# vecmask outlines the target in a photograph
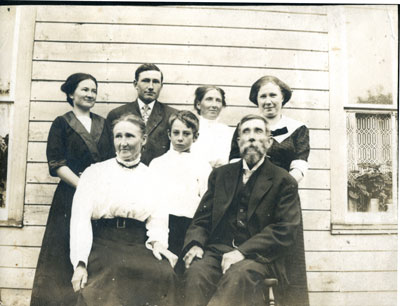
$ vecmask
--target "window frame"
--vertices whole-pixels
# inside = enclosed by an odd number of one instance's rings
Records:
[[[6,193],[6,207],[1,209],[1,213],[0,226],[23,227],[23,216],[25,197],[25,185],[28,143],[29,117],[33,50],[36,13],[36,8],[33,6],[16,6],[16,10],[15,27],[13,40],[13,55],[12,70],[10,89],[10,95],[5,99],[1,99],[0,103],[8,103],[12,104],[11,111],[9,140],[8,167]]]
[[[331,234],[390,234],[397,233],[397,214],[387,215],[382,213],[348,212],[347,179],[343,179],[343,174],[347,172],[347,145],[346,116],[347,112],[382,114],[391,114],[394,139],[396,130],[395,122],[398,112],[396,105],[397,91],[393,96],[393,105],[362,104],[348,104],[348,78],[346,30],[346,22],[345,7],[341,6],[339,7],[332,7],[328,10],[329,38],[329,55],[330,65],[329,69],[330,77],[330,127],[331,171]],[[393,179],[397,181],[397,144],[395,141],[392,149],[393,163]],[[397,186],[398,182],[393,184],[394,188],[393,193],[393,203],[398,207],[397,190]],[[397,79],[393,81],[397,88]],[[397,67],[395,67],[393,72],[397,71]]]

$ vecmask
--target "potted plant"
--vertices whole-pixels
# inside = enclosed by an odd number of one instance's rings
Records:
[[[364,212],[369,211],[385,211],[387,200],[391,198],[392,188],[392,172],[384,172],[380,171],[381,165],[366,163],[358,164],[360,170],[351,171],[351,174],[348,183],[349,211],[360,211]]]

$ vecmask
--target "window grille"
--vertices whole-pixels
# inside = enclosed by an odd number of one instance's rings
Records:
[[[353,212],[385,212],[392,209],[391,204],[393,189],[393,167],[393,146],[392,148],[394,134],[391,114],[379,114],[347,112],[346,117],[347,141],[348,197],[348,211]]]

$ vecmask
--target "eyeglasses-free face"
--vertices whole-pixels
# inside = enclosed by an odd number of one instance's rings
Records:
[[[184,152],[189,151],[192,144],[196,141],[197,137],[198,136],[194,135],[193,130],[185,125],[182,121],[176,119],[173,123],[169,132],[169,135],[173,149],[176,151],[180,152]]]
[[[134,86],[137,91],[139,99],[146,103],[146,104],[150,103],[158,98],[163,85],[161,79],[161,72],[154,70],[147,70],[149,71],[144,71],[139,74],[139,79],[134,81]]]
[[[136,159],[139,155],[143,146],[146,142],[146,136],[142,134],[142,132],[139,127],[133,123],[126,121],[121,121],[115,125],[113,132],[114,138],[114,145],[117,156],[124,161],[132,161]]]
[[[278,116],[280,116],[282,111],[283,97],[281,90],[279,86],[273,83],[267,83],[260,88],[257,95],[258,109],[259,107],[260,112],[265,118],[272,119]]]

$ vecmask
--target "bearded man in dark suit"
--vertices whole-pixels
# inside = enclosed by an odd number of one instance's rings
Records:
[[[239,122],[239,146],[242,159],[238,162],[226,165],[214,170],[209,177],[208,190],[204,195],[186,235],[183,251],[186,270],[184,274],[184,305],[204,306],[263,305],[263,280],[268,277],[278,278],[280,289],[287,284],[285,265],[285,258],[294,242],[301,217],[300,205],[297,182],[287,171],[271,163],[266,155],[268,149],[271,145],[270,131],[264,118],[257,115],[247,115]]]
[[[169,150],[170,142],[167,131],[168,129],[168,120],[171,115],[178,111],[157,100],[163,87],[163,75],[160,69],[155,64],[143,64],[137,68],[135,75],[134,86],[137,91],[138,97],[135,101],[116,108],[108,114],[107,119],[110,126],[114,120],[123,115],[131,113],[140,117],[145,121],[146,125],[147,142],[143,149],[141,156],[141,162],[147,165],[155,158],[163,154]]]

